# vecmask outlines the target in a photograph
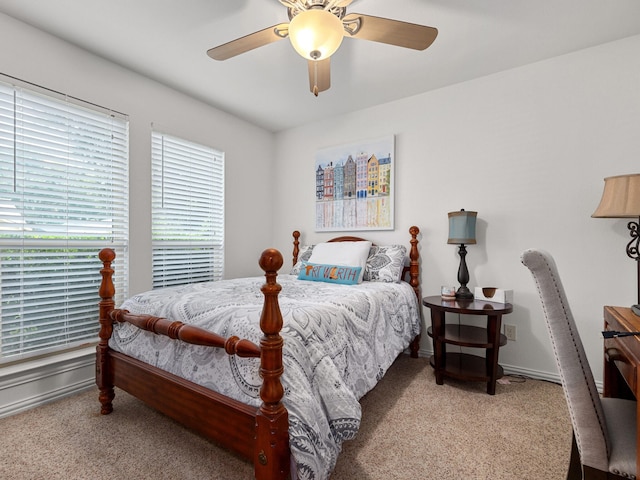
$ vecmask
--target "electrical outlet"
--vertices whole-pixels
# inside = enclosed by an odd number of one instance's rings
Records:
[[[508,341],[516,341],[516,326],[514,325],[505,324],[504,327],[504,333],[507,338]]]

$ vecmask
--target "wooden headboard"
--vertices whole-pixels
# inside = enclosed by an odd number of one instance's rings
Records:
[[[411,237],[410,241],[411,247],[409,251],[409,265],[405,265],[402,274],[402,279],[406,281],[411,285],[415,292],[419,302],[421,301],[419,273],[420,254],[419,254],[417,237],[420,231],[417,226],[411,226],[409,232]],[[300,231],[293,231],[293,251],[292,266],[298,262]],[[329,242],[360,241],[367,241],[363,238],[354,236],[339,236],[327,241]],[[407,281],[407,275],[409,278]]]

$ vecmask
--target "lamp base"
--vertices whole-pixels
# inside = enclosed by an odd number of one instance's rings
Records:
[[[631,308],[632,312],[637,316],[640,316],[640,305],[632,305]]]
[[[456,299],[463,300],[473,300],[474,298],[474,294],[470,291],[466,285],[460,286],[456,293]]]

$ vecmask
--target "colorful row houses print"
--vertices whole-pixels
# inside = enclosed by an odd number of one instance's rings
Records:
[[[389,230],[394,228],[393,209],[394,135],[381,138],[347,145],[322,149],[317,152],[315,166],[316,181],[315,185],[316,197],[316,231],[365,230]]]

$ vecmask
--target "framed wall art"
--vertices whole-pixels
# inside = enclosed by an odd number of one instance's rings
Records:
[[[394,187],[395,139],[392,134],[384,137],[357,142],[351,144],[319,149],[316,154],[315,165],[316,231],[394,230]]]

